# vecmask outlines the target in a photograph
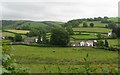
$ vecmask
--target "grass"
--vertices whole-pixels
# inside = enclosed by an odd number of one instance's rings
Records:
[[[84,40],[89,39],[97,39],[97,36],[84,34],[85,35],[72,35],[72,38],[77,40],[86,39]]]
[[[99,27],[102,28],[100,27],[104,28],[106,24],[107,25],[108,24],[102,23],[99,21],[90,21],[92,22],[87,22],[88,26],[90,26],[90,23],[94,23],[94,27]],[[78,26],[82,27],[83,25],[83,23],[82,23]]]
[[[116,47],[118,48],[117,44],[118,46],[118,41],[120,41],[120,38],[119,40],[117,39],[108,39],[109,46]]]
[[[84,72],[84,67],[83,69],[84,65],[56,65],[42,64],[19,64],[19,66],[21,66],[25,67],[29,70],[30,70],[31,73],[60,73],[58,72],[63,73],[75,73]],[[96,74],[97,73],[101,73],[100,64],[95,64],[97,65],[93,65],[91,66],[97,68]],[[104,68],[107,72],[109,69],[109,64],[102,64],[103,70]],[[117,64],[113,64],[114,67],[116,68],[118,65]]]
[[[13,29],[11,30],[5,30],[7,31],[15,33],[24,34],[28,33],[30,31],[26,30],[17,30]]]
[[[14,37],[15,35],[15,33],[6,32],[2,32],[3,35],[6,36],[10,36]],[[22,35],[23,39],[24,38],[28,37],[26,35]]]
[[[100,32],[101,33],[107,33],[113,30],[105,28],[94,28],[88,27],[86,28],[73,28],[73,31],[78,31],[85,32],[96,33]]]
[[[109,21],[118,22],[118,18],[116,17],[112,17],[114,18],[110,18],[108,19]]]
[[[36,47],[32,46],[18,45],[13,45],[13,48],[16,50],[12,50],[11,53],[14,54],[14,57],[20,65],[28,66],[31,70],[33,72],[45,72],[51,70],[52,70],[54,73],[59,71],[56,71],[56,69],[58,66],[62,68],[61,69],[63,68],[62,72],[63,70],[63,72],[66,71],[66,70],[63,69],[66,69],[70,66],[71,67],[76,66],[77,68],[77,65],[82,65],[84,64],[84,60],[82,59],[86,56],[87,52],[89,54],[89,58],[90,62],[91,62],[96,65],[101,64],[105,64],[109,63],[116,64],[118,55],[117,52],[107,51],[108,50],[97,49],[89,47]],[[44,70],[44,66],[46,66],[46,69],[48,69],[48,70]],[[67,70],[67,72],[68,71],[70,70]]]

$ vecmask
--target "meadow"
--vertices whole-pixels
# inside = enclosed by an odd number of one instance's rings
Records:
[[[88,21],[87,23],[89,27],[90,23],[94,23],[94,27],[99,28],[104,28],[106,26],[104,25],[108,25],[106,23],[102,23],[99,21],[89,21],[91,22]],[[81,27],[83,26],[83,23],[82,23],[78,26]]]
[[[73,28],[73,31],[79,31],[83,32],[96,33],[107,33],[113,31],[111,29],[103,28],[95,28],[89,27],[85,28],[83,27],[81,28]]]
[[[69,71],[66,69],[69,67],[73,68],[78,67],[84,65],[85,61],[84,63],[84,58],[88,52],[89,56],[89,62],[91,62],[93,66],[98,66],[99,64],[108,65],[109,63],[111,64],[115,64],[116,68],[117,66],[117,59],[118,55],[117,52],[110,51],[106,50],[98,49],[87,47],[36,47],[32,46],[18,45],[13,45],[14,50],[11,50],[11,53],[14,54],[14,58],[16,59],[18,64],[24,66],[29,67],[30,69],[33,73],[36,72],[38,73],[42,72],[46,73],[45,66],[48,71],[49,72],[53,70],[54,73],[57,73],[58,71],[59,70],[55,68],[61,67],[61,69],[65,69],[61,72]]]
[[[6,30],[6,31],[14,33],[23,34],[25,34],[29,32],[28,30],[18,30],[12,29],[10,30]]]
[[[86,40],[93,39],[97,39],[97,36],[91,35],[74,35],[70,36],[74,39],[79,40]]]

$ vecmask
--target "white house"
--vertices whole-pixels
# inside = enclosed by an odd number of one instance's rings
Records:
[[[84,46],[85,44],[86,43],[82,41],[81,43],[80,41],[80,46]]]
[[[38,42],[38,38],[35,38],[35,42]],[[40,40],[41,40],[42,43],[43,39],[42,36]]]
[[[112,34],[112,32],[110,32],[109,31],[108,36],[111,36]]]
[[[71,46],[75,47],[75,46],[79,47],[78,46],[82,47],[86,46],[87,47],[91,47],[95,46],[95,45],[97,42],[97,40],[88,40],[86,41],[77,42],[73,42],[72,41]]]
[[[36,37],[35,42],[38,42],[38,38],[37,39]]]

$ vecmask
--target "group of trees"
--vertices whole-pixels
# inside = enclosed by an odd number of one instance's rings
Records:
[[[98,17],[90,18],[86,18],[80,19],[83,21],[101,21],[101,23],[108,23],[109,22],[108,19],[109,19],[106,15],[105,17],[101,18],[103,17]]]
[[[69,35],[73,34],[73,32],[72,28],[73,27],[67,26],[65,30],[63,27],[53,27],[51,31],[51,36],[49,41],[46,36],[47,31],[46,33],[42,28],[33,29],[28,33],[26,34],[30,37],[37,36],[38,38],[38,39],[37,43],[40,44],[49,44],[59,46],[67,46],[69,41]],[[42,38],[42,42],[41,40]]]
[[[104,42],[102,40],[98,40],[98,42],[96,44],[97,47],[100,48],[109,47],[109,43],[108,42],[106,38]]]
[[[75,20],[71,20],[64,24],[63,26],[65,27],[69,26],[74,27],[78,27],[81,22],[82,24],[82,20],[81,19],[77,19]]]
[[[13,38],[13,36],[7,36],[6,39],[8,39],[14,42],[21,42],[23,39],[22,35],[19,34],[15,34]]]

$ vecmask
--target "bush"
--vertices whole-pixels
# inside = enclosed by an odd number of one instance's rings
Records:
[[[83,27],[88,27],[87,22],[84,22],[83,25]]]
[[[22,40],[22,36],[19,34],[15,34],[14,40],[17,42],[23,41]]]
[[[94,23],[90,23],[90,27],[94,27]]]

